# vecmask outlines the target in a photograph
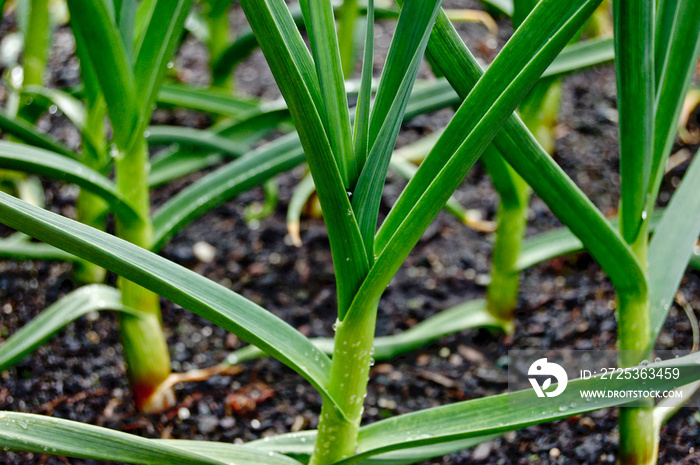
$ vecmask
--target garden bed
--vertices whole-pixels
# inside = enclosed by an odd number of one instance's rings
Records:
[[[22,363],[0,375],[0,410],[40,413],[100,425],[148,437],[244,442],[268,435],[315,428],[322,401],[317,392],[292,370],[269,358],[245,363],[236,376],[215,376],[206,381],[177,386],[177,406],[159,415],[141,415],[132,406],[114,315],[103,313],[78,320]],[[411,411],[502,392],[507,388],[508,349],[614,349],[616,334],[613,287],[598,266],[585,253],[541,264],[524,272],[514,334],[511,338],[484,330],[462,332],[397,359],[379,362],[373,367],[365,406],[364,423]],[[336,314],[333,268],[325,229],[321,219],[306,219],[302,224],[302,248],[292,246],[285,227],[286,206],[302,173],[299,169],[279,177],[280,201],[274,215],[251,225],[243,220],[246,205],[263,199],[258,188],[212,211],[177,235],[161,253],[267,308],[309,336],[331,336]],[[484,296],[492,239],[490,235],[473,231],[443,212],[430,227],[384,295],[379,308],[377,335],[395,334],[454,304]],[[600,209],[614,214],[619,198],[614,70],[609,66],[566,77],[555,158]],[[617,443],[616,410],[607,409],[506,434],[481,446],[426,463],[545,464],[615,463]],[[0,266],[0,337],[13,332],[73,287],[69,266],[61,263],[1,261]],[[242,344],[235,336],[164,300],[163,317],[175,372],[214,365]],[[662,431],[659,464],[700,463],[700,412],[689,407],[680,411]],[[476,165],[456,195],[465,207],[479,210],[487,220],[494,217],[498,199],[482,166]],[[238,90],[255,95],[275,96],[273,80],[258,52],[237,73]],[[657,347],[690,349],[692,342],[690,323],[681,309],[673,307]],[[202,47],[188,39],[177,61],[181,76],[195,82],[206,78]],[[436,115],[419,117],[406,124],[400,145],[443,126],[451,113],[445,109]],[[70,216],[75,188],[46,182],[49,208]],[[537,197],[532,201],[527,235],[557,227],[558,222]],[[10,464],[95,463],[33,454],[0,452],[0,462]],[[51,81],[78,79],[63,74],[67,29],[56,33]],[[209,123],[208,118],[177,110],[156,112],[156,121],[202,126]],[[681,289],[693,308],[700,308],[700,274],[688,272]],[[203,241],[217,249],[212,263],[199,262],[192,250],[195,243]],[[54,117],[45,121],[51,132],[69,143],[76,137]],[[197,176],[153,192],[156,206]],[[393,176],[385,189],[384,213],[404,182]],[[478,50],[480,26],[463,26],[468,45]],[[687,161],[666,175],[666,187],[674,185],[687,166]]]

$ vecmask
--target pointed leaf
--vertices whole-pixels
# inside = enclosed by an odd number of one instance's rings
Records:
[[[525,180],[563,223],[570,228],[602,266],[617,289],[628,289],[640,296],[645,292],[644,275],[639,264],[616,230],[612,228],[603,216],[575,184],[543,149],[518,117],[513,115],[505,123],[503,129],[494,140],[494,144],[509,163]],[[483,73],[477,61],[471,54],[445,16],[441,14],[436,22],[428,47],[430,54],[461,98],[465,98]]]
[[[153,243],[152,250],[157,251],[180,229],[190,222],[229,199],[258,185],[275,175],[288,170],[304,161],[304,152],[299,141],[297,134],[291,134],[242,157],[209,174],[187,187],[171,198],[157,210],[153,217]]]
[[[79,162],[54,153],[20,144],[10,142],[0,141],[0,167],[34,174],[73,183],[101,197],[112,207],[116,214],[128,221],[139,221],[139,215],[128,203],[110,180]]]
[[[700,175],[700,156],[696,154],[659,222],[649,246],[648,254],[649,268],[649,285],[652,329],[650,345],[654,344],[666,319],[669,310],[693,252],[700,234]]]
[[[232,96],[228,93],[213,89],[198,88],[184,85],[167,83],[162,86],[158,93],[157,102],[161,104],[183,107],[237,118],[241,118],[259,112],[259,102],[252,99]]]
[[[0,192],[0,220],[7,225],[67,251],[116,273],[192,311],[264,350],[269,354],[289,366],[315,386],[327,399],[334,403],[327,390],[330,368],[328,357],[317,349],[301,334],[276,316],[237,294],[191,271],[121,239],[33,206]]]
[[[194,0],[157,0],[149,19],[147,27],[136,49],[134,64],[134,81],[136,92],[136,101],[139,102],[141,111],[139,112],[140,126],[145,126],[150,119],[152,107],[166,71],[167,62],[171,59],[176,47],[179,43],[185,20]]]
[[[127,147],[132,136],[132,131],[137,123],[138,113],[134,77],[127,56],[126,50],[117,27],[104,1],[84,0],[68,0],[71,17],[71,26],[77,35],[81,36],[79,43],[86,47],[86,54],[90,60],[90,65],[95,72],[106,101],[109,115],[115,134],[115,139],[121,147]]]
[[[231,451],[228,460],[218,459],[186,450],[164,442],[142,438],[137,436],[79,422],[24,413],[8,412],[0,412],[0,447],[11,450],[57,455],[97,460],[116,461],[127,463],[157,465],[179,464],[184,465],[229,465],[233,459],[239,464],[252,465],[262,463],[277,465],[293,463],[275,454],[271,456],[266,452],[257,454],[249,450],[243,451],[239,457],[236,451]]]
[[[654,205],[665,171],[666,162],[671,151],[677,131],[679,118],[684,99],[693,77],[700,52],[700,2],[692,0],[679,0],[676,14],[660,79],[656,104],[656,114],[651,182],[647,192],[650,198],[650,203]]]
[[[511,39],[464,102],[434,148],[425,160],[392,209],[377,234],[376,247],[379,256],[353,303],[353,308],[363,308],[370,302],[375,302],[427,227],[462,181],[470,168],[545,68],[596,8],[599,1],[559,2],[555,0],[545,0],[540,3]]]
[[[302,5],[306,2],[310,3],[309,10],[310,23],[307,27],[324,105],[316,105],[321,118],[337,165],[346,188],[351,187],[351,181],[358,177],[361,167],[355,163],[352,141],[352,135],[346,94],[335,20],[331,0],[303,0]]]
[[[79,158],[78,154],[71,150],[62,143],[22,119],[16,118],[10,118],[4,111],[0,111],[0,129],[30,145],[63,155],[74,160]]]
[[[362,459],[383,452],[492,434],[497,434],[608,407],[623,405],[635,399],[623,398],[591,398],[590,402],[581,399],[581,390],[599,389],[601,380],[594,378],[570,380],[565,391],[556,397],[549,399],[547,404],[534,404],[532,400],[537,398],[532,389],[465,401],[397,416],[362,427],[359,434],[357,454],[338,463],[345,464],[357,463]],[[679,367],[679,379],[655,379],[654,389],[665,390],[681,386],[700,378],[700,354],[696,353],[686,356],[648,365],[649,368]],[[605,380],[606,389],[618,391],[639,389],[639,380]]]
[[[298,131],[323,209],[330,242],[336,276],[339,316],[342,319],[354,295],[369,267],[361,235],[340,173],[318,111],[320,104],[320,94],[314,89],[313,68],[309,69],[311,59],[286,7],[282,0],[243,0],[241,4],[252,27],[258,38],[262,37],[261,46],[288,106]]]
[[[655,0],[641,0],[637,1],[613,0],[613,16],[615,24],[615,32],[616,68],[620,139],[620,175],[621,189],[620,212],[620,228],[622,235],[629,244],[636,240],[645,217],[642,213],[647,206],[646,190],[651,176],[653,151],[655,86],[654,79],[654,12]]]
[[[192,128],[171,126],[150,126],[144,134],[148,142],[153,145],[179,143],[195,149],[204,150],[217,151],[232,157],[240,157],[249,151],[249,146],[228,139],[208,130],[201,130]]]
[[[391,156],[397,139],[404,113],[432,27],[440,7],[441,0],[419,2],[412,2],[408,4],[419,8],[408,7],[402,10],[384,71],[371,117],[369,139],[370,149],[367,160],[356,186],[352,202],[370,263],[374,262],[374,237],[376,230],[381,196]],[[414,48],[408,48],[401,41],[410,36],[419,38]],[[372,135],[372,130],[378,117],[381,123],[378,133]],[[383,103],[391,105],[385,109],[378,106]],[[387,94],[394,99],[390,100],[382,97]],[[405,73],[400,75],[393,67]]]
[[[150,315],[124,307],[121,301],[121,293],[116,289],[109,286],[95,284],[80,288],[64,296],[36,316],[28,323],[15,332],[0,345],[0,371],[3,371],[19,362],[38,347],[70,323],[91,312],[102,310],[114,310],[130,314],[135,317],[146,317]]]

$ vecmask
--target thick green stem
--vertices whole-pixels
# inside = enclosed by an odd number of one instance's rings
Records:
[[[337,323],[330,381],[330,391],[334,398],[340,400],[340,407],[346,416],[329,402],[324,401],[321,413],[316,444],[310,463],[312,465],[324,465],[331,464],[354,453],[357,446],[358,431],[363,411],[364,400],[366,396],[369,370],[372,363],[373,344],[377,307],[376,303],[370,308],[353,314],[342,323]]]
[[[659,433],[653,414],[653,399],[647,399],[648,406],[620,408],[619,413],[619,430],[620,434],[619,457],[621,464],[630,465],[652,465],[657,463]],[[621,351],[620,360],[620,366],[624,368],[637,365],[642,361],[650,359],[647,353],[651,331],[651,319],[648,295],[627,295],[619,292],[618,299],[618,314],[619,326],[618,331],[619,347]],[[645,271],[647,266],[647,247],[648,239],[647,222],[643,222],[641,229],[637,238],[630,246]]]
[[[30,12],[24,42],[23,71],[23,86],[34,85],[43,86],[43,78],[46,65],[46,55],[50,30],[48,6],[48,0],[31,0],[30,5]]]
[[[48,8],[48,0],[31,0],[28,7],[29,13],[24,36],[24,46],[22,68],[22,78],[17,80],[11,79],[12,87],[19,88],[30,85],[43,86],[43,77],[46,66],[46,58],[50,28]],[[36,205],[43,206],[43,193],[39,189],[40,199],[33,195],[26,195],[27,192],[34,192],[31,186],[32,179],[27,177],[25,173],[6,170],[0,170],[3,179],[0,182],[0,190],[6,191],[18,196],[24,200]],[[36,116],[27,111],[27,107],[23,106],[23,100],[17,92],[10,92],[7,98],[5,109],[8,115],[29,120],[34,120]],[[0,19],[2,12],[3,2],[0,6]],[[15,140],[10,136],[5,136],[9,140]],[[1,182],[7,180],[11,183]]]
[[[170,374],[170,357],[161,325],[160,303],[157,295],[133,282],[120,278],[119,284],[124,305],[144,313],[144,318],[122,316],[120,326],[125,358],[128,368],[128,374],[137,407],[146,411],[157,411],[170,405],[173,397],[172,391],[161,392],[156,390]],[[150,219],[150,205],[147,175],[148,150],[144,138],[133,144],[131,152],[120,155],[116,162],[116,179],[119,190],[141,215],[141,221],[129,224],[117,221],[118,236],[144,248],[149,248],[152,241],[152,225]]]
[[[490,314],[511,326],[517,303],[519,288],[519,273],[515,267],[526,228],[527,213],[531,192],[530,187],[503,159],[492,146],[484,154],[482,158],[500,196],[500,201],[497,217],[496,239],[492,255],[491,281],[487,289],[487,308]],[[561,85],[556,79],[536,84],[520,106],[520,111],[523,121],[546,151],[551,155],[555,149],[554,128],[557,122],[561,97]]]
[[[359,14],[358,4],[357,0],[344,0],[341,6],[339,14],[338,37],[339,46],[344,77],[347,79],[352,75],[355,62],[355,28]]]
[[[218,62],[229,45],[231,38],[231,33],[228,21],[227,8],[222,11],[210,11],[206,16],[209,29],[209,38],[207,44],[210,56],[210,62],[212,67]],[[226,90],[231,92],[233,83],[230,73],[222,76],[212,73],[213,79],[212,86]]]
[[[619,463],[625,465],[653,465],[657,463],[659,439],[659,433],[653,415],[653,407],[648,407],[620,408],[619,415],[620,442],[619,447]]]
[[[519,254],[521,243],[525,233],[530,192],[529,186],[525,182],[511,167],[503,162],[515,192],[511,202],[505,201],[503,197],[499,205],[497,216],[498,223],[495,242],[492,254],[491,281],[487,289],[487,309],[491,315],[505,322],[512,322],[515,308],[516,308],[519,288],[519,273],[515,266]]]
[[[89,167],[101,172],[103,168],[106,148],[105,129],[105,112],[104,101],[102,97],[98,97],[95,102],[88,102],[86,125],[83,134],[83,162]],[[105,218],[108,211],[108,206],[101,198],[81,189],[76,202],[76,210],[77,219],[83,223],[100,230],[105,231]],[[103,283],[107,272],[102,268],[85,260],[78,262],[75,272],[75,279],[80,282],[87,283]]]

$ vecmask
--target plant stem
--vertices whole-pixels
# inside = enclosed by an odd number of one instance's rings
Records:
[[[231,33],[228,21],[228,11],[225,7],[222,11],[209,11],[206,16],[207,23],[209,28],[209,37],[207,45],[209,50],[211,67],[217,63],[228,46],[231,38]],[[233,82],[229,73],[223,76],[218,76],[212,72],[213,79],[212,86],[229,91],[232,91]]]
[[[532,190],[523,179],[508,164],[494,148],[489,148],[482,157],[500,197],[497,219],[496,239],[492,255],[491,281],[487,289],[487,308],[491,315],[505,322],[507,327],[511,327],[517,302],[519,287],[519,273],[515,267],[527,225],[527,211]],[[556,80],[549,80],[536,85],[520,105],[520,111],[523,121],[546,151],[551,155],[555,149],[555,140],[553,130],[557,122],[561,97],[561,84]]]
[[[126,362],[128,367],[127,375],[130,381],[137,408],[144,411],[158,411],[169,406],[174,397],[170,389],[154,397],[157,387],[170,375],[170,357],[161,325],[160,303],[157,295],[133,282],[119,278],[123,304],[144,314],[144,318],[123,316],[120,321],[120,328]],[[152,241],[152,225],[150,219],[150,204],[147,177],[148,152],[145,138],[140,138],[130,151],[116,160],[116,179],[119,190],[141,215],[141,222],[130,224],[117,221],[117,232],[119,237],[142,247],[149,248]]]
[[[659,434],[653,415],[653,403],[652,399],[647,399],[648,405],[637,407],[619,408],[619,430],[620,434],[619,455],[620,463],[627,465],[652,465],[657,463]],[[647,354],[651,329],[649,300],[647,295],[629,295],[619,292],[618,297],[618,315],[619,325],[618,334],[620,353],[620,366],[624,368],[637,365],[643,360],[648,359]],[[644,221],[637,239],[630,245],[635,255],[642,265],[642,269],[646,271],[647,265],[648,222]]]
[[[643,407],[623,407],[619,409],[619,426],[620,434],[619,455],[618,459],[620,464],[631,465],[652,465],[657,463],[659,436],[655,421],[653,415],[654,408],[649,406]]]
[[[48,9],[48,0],[32,0],[29,4],[29,13],[23,39],[24,43],[21,80],[9,79],[13,87],[20,88],[31,85],[42,86],[46,63],[48,41],[51,30]],[[0,173],[3,177],[2,181],[11,180],[15,188],[3,182],[0,186],[0,190],[5,190],[33,204],[43,206],[43,193],[39,203],[35,197],[25,195],[33,178],[28,178],[27,174],[3,169]],[[9,116],[18,118],[33,122],[37,118],[25,104],[25,99],[16,92],[9,92],[5,107]],[[0,19],[2,16],[3,2],[0,6]],[[7,140],[15,140],[12,136],[6,136]]]
[[[347,79],[352,75],[355,62],[355,27],[359,13],[358,4],[357,0],[343,0],[339,13],[338,38],[342,66],[345,79]]]
[[[30,7],[30,12],[27,26],[27,30],[24,39],[23,74],[23,86],[34,85],[43,86],[43,78],[46,65],[46,55],[50,29],[48,7],[48,0],[31,0]]]
[[[526,227],[528,206],[530,195],[530,188],[520,176],[506,163],[501,159],[504,166],[503,172],[507,173],[513,188],[513,195],[509,198],[502,193],[497,215],[498,224],[496,234],[496,238],[492,254],[491,281],[487,289],[487,309],[491,315],[505,322],[512,322],[517,303],[519,287],[519,274],[515,266]]]
[[[104,100],[101,96],[92,101],[88,101],[86,125],[83,136],[83,162],[90,167],[102,173],[106,148],[105,129],[105,111]],[[76,215],[78,220],[85,224],[100,230],[105,231],[105,219],[108,209],[107,204],[99,197],[82,189],[76,201]],[[82,259],[78,264],[74,275],[76,280],[83,283],[97,283],[104,282],[106,272],[103,268]]]
[[[316,442],[310,465],[324,465],[331,464],[354,453],[357,446],[358,431],[363,411],[364,400],[366,396],[369,371],[372,362],[372,357],[377,307],[376,303],[365,311],[354,313],[336,327],[336,331],[329,388],[333,396],[341,402],[340,408],[345,412],[348,418],[344,417],[331,403],[324,401],[321,413]]]

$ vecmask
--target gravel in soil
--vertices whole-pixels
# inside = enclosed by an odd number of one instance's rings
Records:
[[[16,367],[0,374],[0,409],[36,413],[82,421],[149,437],[187,438],[240,443],[270,435],[316,427],[321,397],[293,371],[271,358],[246,363],[239,376],[215,376],[206,381],[177,386],[178,405],[160,415],[143,415],[133,410],[114,315],[103,313],[78,320]],[[507,386],[507,350],[533,348],[605,349],[614,347],[616,336],[613,289],[598,266],[584,253],[539,265],[523,273],[515,335],[507,337],[484,330],[466,331],[372,368],[363,422],[367,423],[402,413],[503,392]],[[322,220],[306,219],[302,226],[303,247],[293,248],[285,230],[286,203],[302,174],[299,169],[279,177],[281,199],[274,215],[249,225],[243,220],[246,206],[262,199],[262,191],[257,188],[212,211],[177,235],[162,255],[192,269],[262,305],[309,336],[331,336],[335,312],[335,287],[328,242]],[[441,213],[392,282],[380,304],[377,335],[396,334],[452,305],[485,295],[493,237],[467,229],[451,217]],[[618,201],[615,77],[610,66],[566,78],[555,159],[605,213],[614,212]],[[509,433],[475,448],[426,462],[430,464],[576,464],[615,463],[617,440],[615,409],[607,409]],[[0,340],[25,324],[41,310],[74,288],[69,265],[60,263],[0,261]],[[214,365],[243,343],[238,338],[173,304],[163,300],[165,326],[175,372]],[[682,409],[662,430],[659,464],[700,464],[700,415],[695,408]],[[456,195],[466,207],[480,210],[486,218],[493,218],[498,200],[483,170],[477,163]],[[261,55],[257,53],[235,72],[240,92],[273,98],[278,94]],[[188,38],[177,59],[180,77],[190,82],[207,83],[206,52],[198,42]],[[78,75],[63,67],[72,62],[70,34],[62,28],[54,37],[51,84],[74,83]],[[681,309],[673,307],[657,347],[691,348],[691,325]],[[400,143],[407,143],[444,125],[452,113],[446,109],[434,116],[422,116],[406,124]],[[32,454],[0,453],[0,464],[88,464],[97,462]],[[76,189],[47,182],[47,203],[51,209],[71,216]],[[532,199],[528,235],[553,228],[559,224],[539,198]],[[200,127],[210,123],[209,119],[188,111],[157,111],[154,120]],[[74,146],[80,141],[73,129],[54,116],[42,122],[49,131]],[[700,277],[696,271],[687,273],[681,289],[693,308],[700,308]],[[477,25],[460,25],[460,31],[473,48],[480,49],[483,30]],[[192,249],[197,242],[210,243],[217,252],[209,264],[198,261]],[[156,205],[193,180],[197,174],[153,193]],[[398,194],[404,183],[391,176],[385,192],[384,213]],[[670,173],[664,187],[668,190],[687,166],[687,162]],[[501,46],[509,32],[505,24],[499,39]],[[389,35],[390,25],[378,33]]]

